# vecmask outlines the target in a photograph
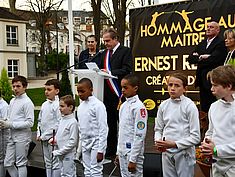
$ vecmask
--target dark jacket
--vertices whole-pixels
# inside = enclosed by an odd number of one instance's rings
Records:
[[[199,43],[193,53],[196,52],[200,55],[199,56],[203,54],[209,54],[211,55],[207,58],[209,59],[201,60],[199,62],[199,58],[191,54],[188,58],[188,62],[191,64],[197,64],[196,79],[195,83],[195,87],[203,87],[209,89],[210,89],[210,85],[208,84],[207,75],[208,72],[217,67],[224,64],[225,59],[227,54],[227,50],[224,43],[224,40],[223,40],[217,36],[218,37],[215,37],[211,43],[208,48],[206,48],[207,44],[207,40],[206,39]]]
[[[120,84],[123,77],[128,74],[132,72],[132,67],[133,63],[132,58],[132,53],[130,48],[123,46],[120,45],[114,53],[111,58],[110,62],[111,68],[111,72],[113,76],[117,76],[118,77],[117,82],[120,89],[121,89],[121,85]],[[115,95],[109,88],[106,82],[105,81],[104,90],[104,99],[112,99],[112,96],[115,97]],[[107,50],[106,50],[102,53],[101,58],[102,56],[100,68],[103,69],[104,67],[104,60]],[[117,95],[116,98],[118,98]]]
[[[92,57],[89,53],[89,49],[85,49],[87,50],[84,50],[80,53],[78,63],[77,62],[78,69],[88,69],[85,63],[90,62],[94,62],[98,65],[100,65],[99,57],[96,55]],[[100,51],[97,49],[96,52],[96,54]]]

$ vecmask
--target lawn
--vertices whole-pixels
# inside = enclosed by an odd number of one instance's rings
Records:
[[[46,99],[44,92],[44,88],[34,88],[32,89],[27,89],[26,92],[27,94],[31,99],[35,106],[41,106],[42,104]]]

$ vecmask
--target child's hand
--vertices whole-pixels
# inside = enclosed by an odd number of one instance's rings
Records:
[[[56,142],[55,138],[53,139],[54,138],[50,138],[48,142],[49,144],[54,145],[56,144]]]
[[[159,147],[161,150],[161,147],[164,151],[165,150],[169,148],[177,148],[177,146],[175,142],[170,140],[157,140],[155,143],[155,144],[159,150]]]
[[[130,162],[129,161],[128,167],[128,171],[131,172],[135,172],[136,170],[136,163]]]
[[[36,141],[42,141],[41,137],[39,135],[37,138],[36,136]]]
[[[160,147],[157,145],[157,141],[156,140],[154,145],[156,150],[156,151],[163,152],[167,151],[166,150],[166,148]]]
[[[102,161],[103,159],[103,153],[98,152],[97,155],[97,161],[98,163]]]
[[[215,146],[214,142],[210,139],[209,138],[205,138],[203,142],[202,141],[201,146],[198,147],[200,148],[202,153],[204,154],[202,155],[208,156],[212,156],[213,154],[213,150]]]
[[[119,164],[119,157],[118,154],[115,158],[114,163],[117,167]]]

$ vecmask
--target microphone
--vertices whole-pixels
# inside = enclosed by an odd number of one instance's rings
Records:
[[[105,51],[105,49],[101,49],[103,50],[100,50],[93,56],[91,60],[100,55]]]

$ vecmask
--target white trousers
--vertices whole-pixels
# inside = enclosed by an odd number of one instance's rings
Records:
[[[186,150],[182,150],[182,151],[176,153],[164,152],[162,154],[162,162],[163,176],[166,177],[194,177],[195,156],[196,155],[189,154]]]
[[[215,177],[235,177],[235,165],[230,167],[226,172],[222,172],[219,170],[213,165],[212,166],[212,176]]]
[[[68,154],[63,157],[64,158],[58,158],[60,159],[61,167],[62,167],[61,170],[61,177],[76,177],[76,168],[74,160],[75,156],[74,153],[72,154]]]
[[[99,148],[93,147],[92,148],[88,150],[84,149],[82,149],[82,157],[84,169],[84,173],[85,177],[103,177],[103,171],[102,173],[103,167],[103,161],[98,163],[97,161],[97,157],[98,149]]]
[[[42,141],[42,145],[44,160],[46,169],[54,169],[52,170],[56,169],[54,170],[60,169],[59,161],[58,157],[53,157],[53,160],[52,157],[52,149],[53,149],[51,145],[47,142],[49,141]]]
[[[130,157],[128,153],[127,155],[119,155],[119,162],[120,166],[121,174],[122,177],[143,177],[143,168],[144,156],[142,155],[138,156],[136,163],[136,171],[132,173],[128,171],[128,166]]]

